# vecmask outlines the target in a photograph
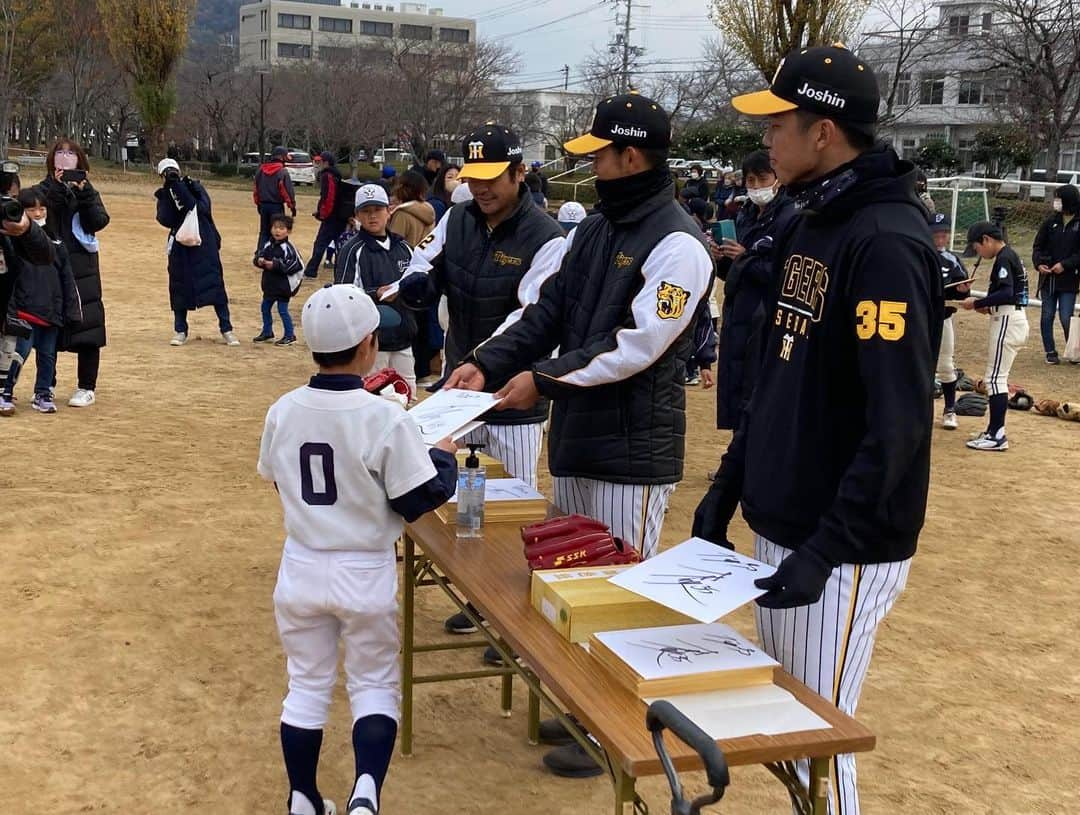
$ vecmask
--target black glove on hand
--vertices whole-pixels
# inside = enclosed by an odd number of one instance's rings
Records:
[[[777,609],[790,608],[812,604],[820,598],[833,567],[825,558],[813,549],[804,545],[785,558],[772,576],[755,580],[755,587],[768,591],[765,595],[757,598],[758,605],[764,608]]]
[[[727,540],[728,527],[740,500],[740,495],[720,481],[715,481],[700,502],[695,511],[692,529],[692,535],[712,542],[718,545],[734,550],[734,545]]]

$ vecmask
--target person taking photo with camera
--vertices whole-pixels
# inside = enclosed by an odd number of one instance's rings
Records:
[[[162,187],[156,191],[158,223],[170,230],[167,246],[170,306],[174,314],[174,335],[169,345],[182,346],[187,342],[189,330],[187,319],[188,311],[211,305],[216,313],[222,338],[227,346],[239,346],[240,342],[233,332],[220,257],[221,239],[213,220],[210,197],[201,183],[181,173],[178,163],[167,157],[156,166],[163,183]]]

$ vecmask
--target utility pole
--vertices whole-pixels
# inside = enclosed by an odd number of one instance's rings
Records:
[[[562,72],[564,76],[564,90],[568,90],[569,81],[570,65],[564,65]]]
[[[630,85],[630,60],[631,48],[630,44],[631,22],[631,13],[633,5],[633,0],[625,0],[626,8],[623,24],[622,61],[622,67],[620,83],[620,92],[625,93],[629,91]]]

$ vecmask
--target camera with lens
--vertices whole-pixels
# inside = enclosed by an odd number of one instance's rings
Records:
[[[10,222],[17,223],[21,221],[24,213],[24,209],[17,199],[6,195],[0,197],[0,220]]]
[[[165,181],[174,181],[180,179],[180,174],[178,170],[170,168],[165,171],[164,176]]]

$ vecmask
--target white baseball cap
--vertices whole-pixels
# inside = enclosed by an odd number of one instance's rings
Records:
[[[392,328],[400,323],[400,316],[392,308],[376,305],[370,296],[352,284],[329,284],[314,292],[303,306],[301,318],[305,341],[310,350],[317,353],[330,353],[347,350],[356,346],[380,327]]]
[[[451,193],[451,203],[456,204],[471,201],[474,197],[467,181],[462,181]]]
[[[570,201],[561,205],[558,211],[557,217],[557,221],[564,225],[569,224],[575,224],[579,223],[585,219],[587,215],[585,208],[581,203],[574,201]]]
[[[368,205],[389,206],[389,200],[386,191],[383,186],[375,184],[365,184],[358,189],[355,197],[354,208],[358,210]]]
[[[158,163],[156,171],[159,176],[164,175],[165,171],[169,169],[175,169],[179,174],[180,170],[179,164],[173,159],[169,158],[165,158]]]

